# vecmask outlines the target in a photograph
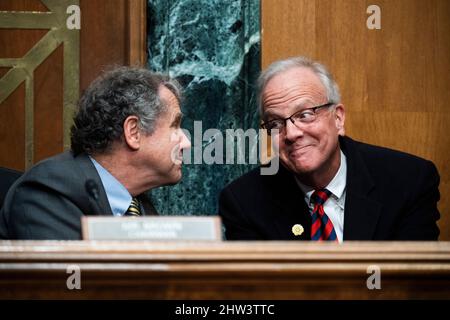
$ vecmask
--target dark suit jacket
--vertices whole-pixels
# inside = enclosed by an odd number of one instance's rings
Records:
[[[23,173],[12,169],[4,168],[0,167],[0,209],[3,205],[3,203],[7,193],[9,189],[12,185],[22,174]]]
[[[100,215],[111,216],[112,212],[100,178],[94,165],[86,154],[81,154],[75,157],[71,152],[66,152],[40,162],[34,166],[13,184],[6,197],[3,208],[0,212],[0,239],[49,239],[72,240],[81,239],[81,216],[86,215]],[[139,198],[147,214],[155,212],[148,198],[144,195],[140,195]],[[93,180],[98,190],[98,199],[96,200],[86,186],[87,180]]]
[[[438,173],[432,162],[405,153],[366,144],[345,137],[340,139],[340,146],[347,159],[347,172],[346,195],[344,215],[344,240],[437,240],[439,232],[436,222],[440,216],[437,209],[439,177]],[[276,175],[262,176],[258,168],[235,180],[221,192],[219,203],[219,214],[222,218],[226,229],[226,238],[232,240],[310,240],[311,218],[302,192],[291,173],[280,164],[280,169]],[[306,231],[300,236],[295,236],[291,231],[294,224],[301,224]]]

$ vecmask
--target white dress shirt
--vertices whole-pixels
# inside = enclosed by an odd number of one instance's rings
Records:
[[[343,241],[344,217],[345,200],[346,190],[347,164],[344,152],[340,151],[341,159],[339,168],[336,174],[329,184],[325,188],[331,192],[330,196],[324,204],[324,210],[325,212],[332,222],[336,233],[337,238],[340,243]],[[310,202],[312,194],[315,190],[311,187],[303,184],[296,177],[296,181],[301,189],[305,194],[304,198],[309,208],[311,214],[314,208],[314,204]]]

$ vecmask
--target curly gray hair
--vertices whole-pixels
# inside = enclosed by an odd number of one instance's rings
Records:
[[[133,115],[139,117],[139,128],[148,134],[152,134],[155,128],[155,123],[161,114],[168,109],[157,93],[161,85],[169,89],[180,101],[181,97],[181,88],[177,81],[165,75],[154,73],[147,69],[130,67],[119,67],[104,73],[91,83],[82,96],[78,104],[78,111],[74,119],[74,123],[71,129],[71,149],[76,155],[83,152],[90,154],[107,150],[113,141],[119,140],[123,134],[123,123],[128,116]]]

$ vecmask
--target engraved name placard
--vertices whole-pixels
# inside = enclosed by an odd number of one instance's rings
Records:
[[[205,240],[218,241],[222,240],[221,229],[221,221],[219,217],[168,216],[148,217],[88,217],[86,216],[82,218],[82,234],[84,240],[156,240],[160,241],[173,240]]]

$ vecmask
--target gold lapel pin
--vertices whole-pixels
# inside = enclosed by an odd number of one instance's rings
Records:
[[[301,235],[304,231],[304,230],[303,226],[299,224],[295,224],[292,228],[292,233],[296,236],[297,236]]]

